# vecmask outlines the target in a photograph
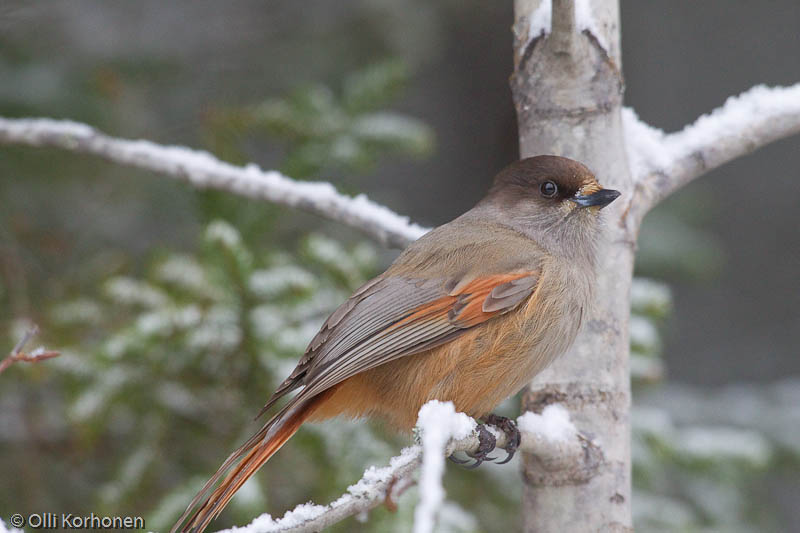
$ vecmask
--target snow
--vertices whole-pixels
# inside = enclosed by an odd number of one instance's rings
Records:
[[[95,133],[94,129],[88,125],[68,120],[44,119],[29,118],[25,119],[10,119],[0,118],[0,129],[11,132],[11,134],[20,137],[29,136],[41,129],[48,130],[57,130],[59,134],[69,137],[84,137],[89,136]]]
[[[537,8],[529,17],[529,26],[528,35],[530,40],[550,33],[552,21],[552,4],[551,0],[542,0]]]
[[[93,300],[86,298],[77,298],[77,299],[56,305],[51,312],[52,319],[62,325],[69,326],[81,324],[95,325],[103,318],[103,312],[100,306]]]
[[[366,470],[361,480],[347,489],[347,493],[328,505],[323,506],[310,503],[301,504],[285,514],[282,518],[275,520],[268,514],[262,514],[246,526],[229,528],[218,533],[275,533],[293,528],[319,518],[323,515],[364,501],[383,500],[387,484],[402,470],[418,460],[422,450],[418,445],[402,449],[401,455],[392,458],[389,466],[378,468],[373,466]]]
[[[248,282],[248,285],[251,291],[261,298],[273,298],[288,290],[309,290],[314,288],[315,284],[315,277],[308,271],[294,265],[283,265],[265,269],[257,270],[252,273]]]
[[[352,126],[352,131],[356,136],[374,142],[392,142],[399,143],[417,153],[424,153],[428,151],[433,142],[432,136],[425,125],[415,119],[388,112],[378,112],[365,115],[355,120]]]
[[[533,39],[550,33],[552,26],[552,0],[542,0],[537,8],[529,17],[529,27],[528,34],[529,42]],[[601,34],[598,30],[595,18],[592,11],[590,0],[575,0],[575,24],[578,31],[589,31],[597,40],[604,49],[609,50]]]
[[[17,528],[11,527],[6,526],[6,525],[2,518],[0,518],[0,533],[23,533],[23,530]]]
[[[637,433],[653,436],[664,437],[673,433],[675,429],[672,419],[667,411],[659,408],[644,406],[634,406],[631,411],[632,425]]]
[[[439,523],[437,529],[437,533],[450,533],[473,532],[478,531],[478,523],[474,516],[453,501],[445,501],[441,507],[440,512]]]
[[[643,312],[656,311],[661,315],[671,307],[671,294],[669,288],[666,284],[646,278],[637,277],[632,281],[630,298],[632,309],[638,312]]]
[[[718,460],[722,457],[751,464],[758,467],[764,467],[770,460],[772,452],[769,442],[760,434],[752,431],[721,426],[715,427],[697,427],[684,428],[677,440],[678,452],[692,458],[703,460]]]
[[[190,256],[184,255],[173,255],[158,267],[157,274],[159,280],[188,290],[203,294],[209,291],[209,283],[202,266],[194,259]]]
[[[172,332],[172,326],[165,311],[155,311],[141,314],[136,320],[135,327],[138,332],[147,337],[154,336],[165,337]]]
[[[309,210],[338,221],[358,227],[373,235],[409,241],[417,239],[429,230],[409,221],[408,217],[401,216],[361,195],[352,198],[341,194],[328,182],[298,182],[276,171],[265,171],[253,163],[241,168],[221,161],[209,153],[180,146],[163,146],[144,140],[128,140],[111,138],[86,125],[74,122],[48,119],[0,119],[0,139],[37,146],[48,145],[90,153],[121,163],[160,172],[187,182],[199,188],[211,187],[251,197]]]
[[[327,210],[347,211],[364,222],[402,235],[413,240],[428,230],[410,222],[408,218],[400,216],[383,206],[376,204],[363,195],[352,198],[339,194],[331,184],[326,182],[297,182],[275,171],[264,171],[256,164],[248,164],[243,169],[220,161],[208,153],[177,146],[162,146],[146,141],[121,141],[132,158],[144,157],[156,161],[161,161],[162,170],[182,171],[190,182],[199,187],[215,186],[222,175],[227,176],[225,188],[241,194],[295,206],[306,206],[313,204]]]
[[[578,432],[570,419],[568,411],[564,407],[559,404],[552,404],[545,407],[541,415],[529,411],[520,416],[517,420],[517,424],[520,431],[535,434],[553,442],[563,442],[569,440]]]
[[[419,446],[415,446],[403,448],[400,455],[392,458],[388,467],[376,467],[372,466],[367,469],[361,479],[355,484],[348,487],[348,494],[344,495],[332,504],[332,506],[354,496],[361,498],[368,498],[377,495],[378,485],[384,483],[388,483],[397,471],[417,460],[422,450]]]
[[[265,513],[257,517],[248,525],[241,527],[233,527],[217,533],[267,533],[283,531],[299,525],[309,520],[316,518],[326,511],[327,507],[318,505],[309,502],[304,504],[299,505],[292,510],[287,512],[282,518],[275,520],[269,514]]]
[[[732,132],[740,132],[743,137],[756,135],[752,126],[755,121],[767,122],[772,118],[776,119],[791,114],[800,114],[800,83],[790,87],[768,87],[764,85],[758,85],[739,95],[728,98],[724,105],[701,117],[677,133],[667,134],[662,130],[650,126],[639,119],[634,110],[627,108],[623,109],[623,125],[631,173],[637,178],[655,171],[667,170],[677,161],[684,159],[701,149],[712,147]]]
[[[277,349],[289,352],[303,353],[322,325],[315,321],[302,324],[298,327],[285,328],[278,331],[273,340]]]
[[[250,321],[256,335],[260,340],[268,339],[286,326],[286,320],[281,313],[281,309],[277,305],[265,304],[253,308],[250,313]]]
[[[633,109],[626,107],[622,110],[623,129],[625,137],[625,143],[630,169],[634,177],[647,175],[651,170],[667,168],[673,160],[666,138],[666,134],[661,130],[653,127],[641,120]]]
[[[659,495],[638,488],[633,492],[632,501],[634,523],[641,524],[649,524],[651,531],[692,531],[694,523],[694,514],[690,506],[674,498],[670,498]]]
[[[608,47],[604,41],[603,36],[598,30],[595,18],[593,14],[590,0],[575,0],[575,16],[577,28],[581,31],[589,31],[598,41],[605,50],[608,50]]]
[[[637,434],[651,438],[655,437],[675,448],[675,453],[687,460],[695,460],[709,462],[718,462],[724,460],[731,460],[749,464],[758,467],[764,467],[771,459],[773,450],[769,441],[761,434],[752,430],[720,425],[708,425],[704,426],[694,425],[680,428],[676,427],[668,411],[661,408],[640,405],[632,409],[633,426]],[[696,398],[685,398],[686,406],[701,404]],[[733,402],[727,402],[726,410],[735,411],[739,407]],[[701,417],[708,419],[707,413],[701,413]],[[710,403],[706,399],[705,406]]]
[[[241,240],[239,233],[233,226],[226,222],[221,220],[216,220],[210,223],[206,231],[206,238],[211,242],[217,242],[230,249],[240,246]]]
[[[235,311],[223,305],[215,305],[208,310],[203,321],[198,327],[191,330],[187,339],[187,345],[191,348],[197,350],[227,350],[232,349],[240,343],[243,334],[238,323],[238,317]]]
[[[138,374],[126,368],[112,366],[102,374],[94,384],[84,390],[70,406],[70,415],[79,421],[86,421],[96,416],[110,404],[110,398],[120,391],[123,385],[140,378]]]
[[[417,425],[421,430],[421,438],[423,450],[423,459],[419,482],[420,501],[415,510],[414,533],[432,533],[436,521],[436,517],[444,501],[445,493],[441,481],[445,466],[444,451],[450,439],[459,439],[467,437],[475,428],[475,421],[463,413],[457,413],[452,402],[443,402],[432,400],[421,407],[418,417]]]
[[[660,350],[661,343],[657,328],[652,321],[640,316],[633,315],[630,317],[629,328],[630,341],[636,351],[648,354],[655,354]]]
[[[84,379],[94,378],[96,374],[95,368],[86,361],[85,354],[80,354],[64,349],[60,350],[61,355],[58,357],[49,361],[48,365],[57,367],[59,371],[62,371],[70,375]]]
[[[118,303],[125,305],[139,305],[151,308],[159,308],[164,307],[167,303],[167,297],[161,290],[147,283],[130,278],[121,276],[110,279],[105,285],[104,289],[107,296]]]
[[[158,402],[172,412],[189,417],[197,415],[202,409],[198,400],[191,391],[180,384],[175,382],[168,382],[158,385],[154,392],[154,395]]]

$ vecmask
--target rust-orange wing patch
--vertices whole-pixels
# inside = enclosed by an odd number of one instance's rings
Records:
[[[456,300],[448,312],[448,318],[454,326],[461,328],[468,328],[479,324],[496,315],[505,313],[514,309],[532,294],[538,281],[538,272],[527,271],[518,273],[495,275],[476,279],[457,289]]]

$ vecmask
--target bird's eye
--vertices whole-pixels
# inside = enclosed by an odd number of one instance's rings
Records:
[[[542,183],[540,187],[540,191],[543,196],[547,198],[551,198],[555,196],[558,192],[558,188],[556,184],[552,181],[549,180]]]

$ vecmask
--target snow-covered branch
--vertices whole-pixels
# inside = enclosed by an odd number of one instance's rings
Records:
[[[356,484],[349,487],[344,495],[328,505],[322,506],[310,502],[300,505],[277,520],[266,514],[257,517],[249,525],[219,532],[226,533],[308,533],[322,530],[351,516],[365,513],[381,504],[394,505],[394,501],[413,481],[414,472],[422,465],[420,477],[420,502],[415,513],[415,533],[432,531],[437,511],[444,499],[444,490],[441,484],[446,456],[458,452],[473,453],[478,450],[479,440],[475,422],[464,414],[455,412],[452,403],[432,401],[421,408],[418,423],[422,444],[405,448],[400,455],[392,458],[389,465],[381,468],[370,467]],[[567,411],[559,405],[550,405],[539,415],[529,412],[520,417],[517,422],[522,436],[519,450],[533,455],[548,469],[556,470],[577,465],[585,469],[595,468],[604,458],[599,446],[579,433],[571,423]],[[497,440],[497,449],[504,449],[507,444],[506,435],[498,429],[490,427]],[[491,463],[484,463],[483,468],[492,468]]]
[[[339,193],[329,182],[298,182],[275,171],[264,171],[254,164],[241,167],[223,162],[207,152],[179,146],[164,146],[143,140],[125,140],[111,137],[85,124],[68,121],[38,118],[22,119],[9,119],[0,117],[0,144],[57,147],[70,151],[95,155],[113,162],[154,171],[187,182],[196,187],[218,189],[256,199],[268,201],[311,212],[358,229],[385,245],[400,248],[424,234],[427,230],[362,195],[351,197]]]
[[[679,188],[701,175],[725,163],[775,141],[800,132],[800,83],[787,87],[768,87],[760,85],[727,100],[724,105],[699,118],[679,132],[667,134],[642,122],[631,109],[623,109],[623,120],[628,156],[637,190],[632,202],[633,208],[641,215]]]
[[[445,455],[448,443],[452,440],[459,440],[470,436],[475,431],[476,422],[465,414],[456,412],[452,402],[442,402],[434,400],[422,406],[419,412],[417,426],[420,430],[423,453],[420,481],[420,501],[415,510],[414,521],[414,533],[432,533],[436,524],[437,514],[445,500],[445,491],[442,485],[442,478],[445,468]]]

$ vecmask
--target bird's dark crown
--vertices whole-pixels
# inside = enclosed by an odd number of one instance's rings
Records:
[[[519,160],[509,165],[496,175],[490,194],[502,191],[511,191],[516,190],[521,193],[538,192],[542,184],[547,181],[553,181],[558,187],[557,197],[561,199],[571,198],[579,193],[586,194],[601,189],[594,175],[585,165],[568,158],[550,155],[542,155]]]

